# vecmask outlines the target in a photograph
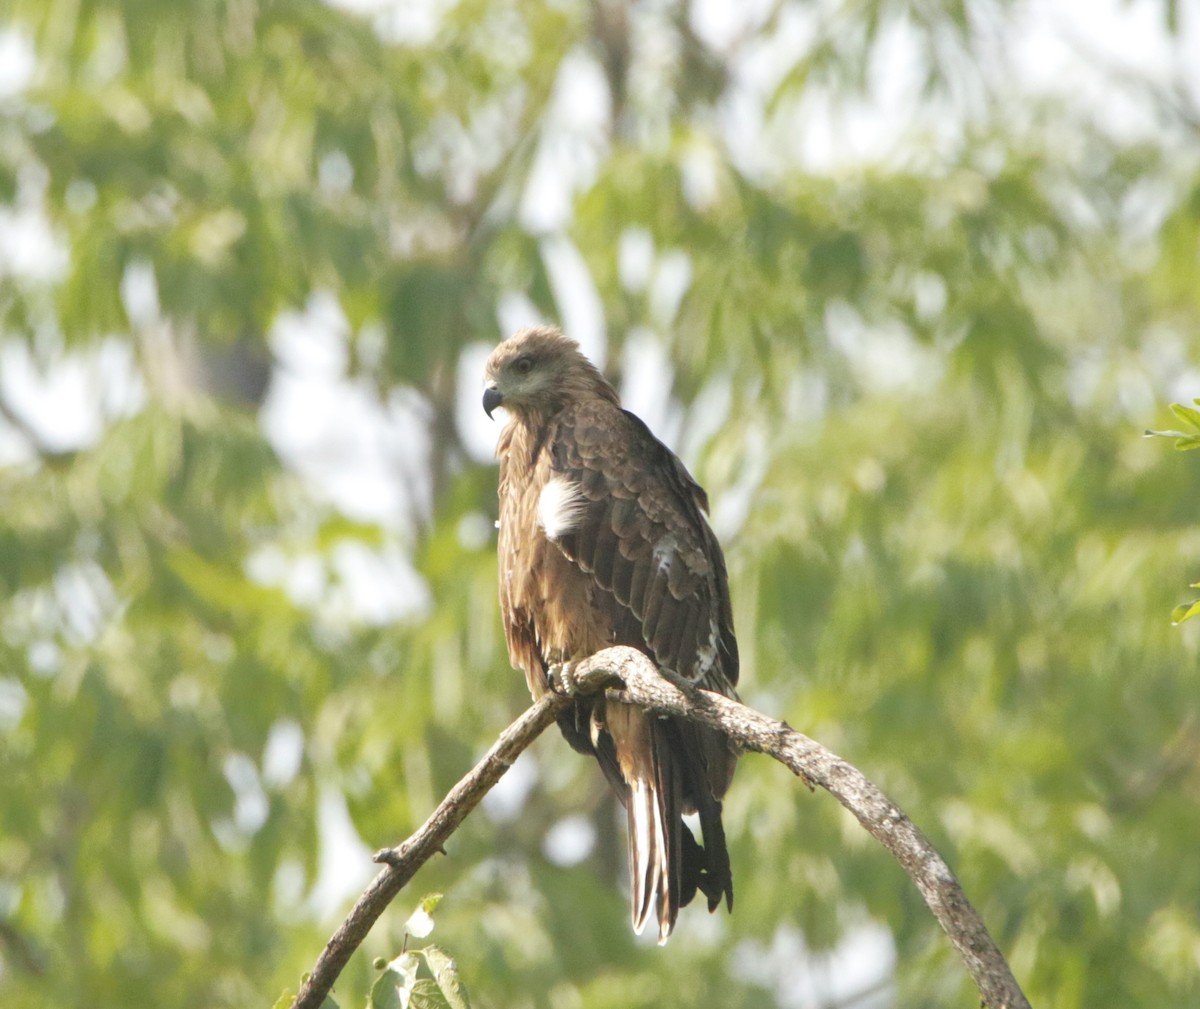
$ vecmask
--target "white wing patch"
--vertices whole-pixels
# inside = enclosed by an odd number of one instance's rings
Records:
[[[716,662],[718,646],[718,628],[715,620],[710,620],[709,629],[709,634],[707,642],[697,650],[696,679],[701,680],[708,676],[711,672]]]
[[[678,543],[676,537],[669,532],[656,541],[653,548],[653,557],[657,570],[661,573],[668,573],[674,561]]]
[[[537,510],[538,522],[549,539],[554,541],[576,528],[588,503],[579,484],[561,477],[555,477],[546,484],[539,495]]]

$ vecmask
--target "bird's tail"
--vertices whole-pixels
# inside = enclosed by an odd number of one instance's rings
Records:
[[[632,919],[635,932],[641,934],[649,918],[656,898],[659,906],[659,943],[665,943],[674,923],[675,910],[670,900],[669,885],[671,876],[667,837],[657,788],[648,780],[637,780],[631,784],[628,804],[629,840],[632,898]]]
[[[687,766],[679,747],[688,752],[679,725],[650,717],[637,707],[610,701],[607,705],[606,720],[624,788],[627,809],[633,929],[641,935],[656,902],[660,945],[667,941],[681,907],[689,903],[698,891],[704,893],[709,910],[713,912],[723,899],[732,908],[733,887],[721,816],[721,803],[714,798],[700,768]],[[694,807],[699,814],[704,843],[702,848],[682,819],[683,812]]]
[[[664,735],[641,710],[631,706],[609,702],[607,715],[608,729],[613,738],[619,766],[627,788],[626,796],[633,924],[636,933],[641,934],[657,901],[660,944],[665,943],[673,927],[679,910],[682,858],[681,782],[679,771]]]

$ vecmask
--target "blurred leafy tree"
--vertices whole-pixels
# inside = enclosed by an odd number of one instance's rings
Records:
[[[1191,432],[1146,430],[1146,437],[1162,437],[1174,439],[1174,448],[1179,451],[1188,451],[1200,447],[1200,411],[1196,411],[1195,406],[1200,406],[1200,400],[1193,400],[1194,406],[1188,406],[1181,404],[1171,404],[1171,410],[1186,427],[1191,428]],[[1173,623],[1179,624],[1200,614],[1200,600],[1191,603],[1178,605],[1172,610],[1171,617]],[[1200,583],[1191,583],[1191,588],[1200,588]]]
[[[494,476],[457,412],[459,375],[513,313],[604,324],[610,369],[634,388],[649,374],[661,425],[710,489],[733,580],[747,698],[838,748],[892,792],[954,863],[1036,1005],[1187,1004],[1200,990],[1200,722],[1196,627],[1170,628],[1171,590],[1200,560],[1194,510],[1200,474],[1134,437],[1197,375],[1200,115],[1182,80],[1097,70],[1137,126],[1118,128],[1070,94],[1020,94],[1007,53],[1023,29],[1021,4],[764,2],[718,30],[684,0],[480,0],[342,11],[313,1],[9,0],[6,43],[33,53],[30,79],[0,96],[0,197],[6,202],[0,299],[0,774],[0,998],[6,1006],[119,1003],[190,1006],[266,1004],[310,964],[367,849],[403,837],[527,698],[505,658],[494,601]],[[688,914],[665,952],[634,942],[619,889],[624,845],[593,769],[547,738],[506,793],[466,825],[424,884],[451,893],[438,921],[480,1006],[803,1005],[795,963],[808,956],[835,976],[827,1002],[878,982],[892,1005],[964,1005],[973,997],[951,951],[898,870],[830,803],[779,791],[778,769],[747,759],[727,805],[739,898],[732,918]],[[394,517],[371,512],[366,490],[336,491],[326,458],[303,457],[287,434],[329,417],[277,398],[293,374],[283,322],[299,314],[336,387],[369,404],[360,439],[402,441],[392,478],[412,485]],[[895,958],[821,959],[871,925],[887,929]],[[341,1005],[361,1005],[375,978],[360,957],[338,989]],[[1171,41],[1182,28],[1177,4],[1146,4]],[[335,829],[344,807],[366,847],[355,861]],[[393,956],[403,926],[385,922],[371,953]],[[838,158],[816,156],[821,123],[844,143]],[[856,153],[863,121],[884,141]],[[899,50],[912,72],[887,76]]]

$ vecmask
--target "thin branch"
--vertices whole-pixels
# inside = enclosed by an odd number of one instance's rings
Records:
[[[1028,1002],[1005,961],[947,864],[905,814],[857,769],[816,742],[783,723],[718,694],[669,681],[640,651],[621,646],[607,649],[578,664],[570,673],[571,686],[583,693],[620,683],[619,698],[652,712],[691,720],[714,727],[746,749],[769,754],[811,785],[828,790],[900,862],[960,954],[988,1009],[1029,1009]],[[317,1009],[347,961],[383,910],[421,865],[435,853],[524,748],[571,702],[569,696],[549,692],[507,729],[482,761],[454,788],[421,829],[398,848],[379,851],[375,860],[387,863],[327,945],[291,1009]]]
[[[463,779],[458,782],[421,827],[400,846],[377,851],[374,860],[386,866],[367,887],[342,924],[327,943],[292,1004],[292,1009],[318,1009],[351,956],[364,940],[378,917],[424,863],[441,850],[448,839],[517,758],[554,720],[557,714],[571,703],[571,699],[563,694],[547,693],[507,728],[488,752]]]
[[[911,820],[854,766],[791,727],[719,694],[672,684],[641,652],[625,646],[603,650],[580,665],[577,675],[590,677],[598,673],[617,677],[624,685],[624,699],[652,712],[689,719],[716,728],[746,748],[767,754],[784,764],[801,778],[830,792],[901,863],[962,958],[988,1009],[1029,1009],[1029,1004],[1008,965],[947,864]]]

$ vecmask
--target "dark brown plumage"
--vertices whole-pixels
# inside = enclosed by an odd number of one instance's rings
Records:
[[[551,327],[523,330],[497,347],[487,361],[484,409],[504,406],[510,418],[500,437],[500,599],[510,656],[536,698],[548,689],[554,665],[580,660],[612,644],[635,646],[672,674],[732,697],[739,670],[723,555],[706,519],[707,498],[677,457],[636,417],[620,408],[617,393],[573,342]],[[575,749],[595,756],[628,812],[633,923],[640,934],[657,897],[660,942],[666,942],[679,910],[701,889],[713,911],[724,897],[731,909],[733,888],[721,819],[721,799],[730,784],[738,753],[720,733],[690,723],[647,717],[638,707],[583,696],[558,720],[563,734]],[[704,845],[697,843],[681,816],[698,812]]]

